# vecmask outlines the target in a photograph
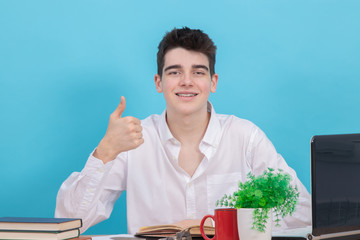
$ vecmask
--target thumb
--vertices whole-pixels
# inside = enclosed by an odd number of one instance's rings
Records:
[[[121,100],[120,104],[119,104],[114,112],[116,115],[117,116],[121,118],[121,116],[125,109],[126,104],[125,97],[123,96],[121,96]]]

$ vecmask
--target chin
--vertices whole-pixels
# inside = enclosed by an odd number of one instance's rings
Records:
[[[188,106],[183,106],[177,109],[177,112],[182,115],[188,115],[186,116],[196,114],[201,112],[203,108],[199,106],[192,106],[186,105]],[[205,111],[207,111],[206,109],[205,107]]]

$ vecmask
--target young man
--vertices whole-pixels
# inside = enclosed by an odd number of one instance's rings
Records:
[[[219,76],[214,71],[216,48],[211,39],[202,31],[183,28],[168,32],[159,44],[158,59],[158,72],[155,76],[155,83],[157,91],[164,94],[167,109],[160,115],[152,115],[141,121],[133,117],[122,117],[125,106],[125,100],[123,96],[117,109],[111,114],[106,134],[90,157],[81,173],[74,173],[64,182],[59,191],[57,199],[56,217],[82,217],[84,225],[82,231],[110,216],[114,203],[123,191],[127,191],[128,232],[134,234],[142,226],[173,223],[188,219],[200,219],[214,210],[216,201],[226,193],[232,193],[237,187],[238,181],[245,181],[248,172],[260,174],[269,167],[286,171],[293,177],[293,184],[297,186],[300,192],[299,204],[296,212],[281,223],[282,228],[299,227],[310,225],[310,195],[297,177],[295,172],[286,163],[260,129],[249,121],[234,116],[217,114],[208,100],[210,92],[215,93]]]

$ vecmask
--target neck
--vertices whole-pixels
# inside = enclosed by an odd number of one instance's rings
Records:
[[[195,115],[193,114],[191,115],[179,116],[171,113],[171,111],[167,111],[166,116],[167,123],[172,134],[178,140],[183,144],[189,143],[190,144],[199,144],[203,137],[206,131],[210,118],[211,114],[205,110]]]

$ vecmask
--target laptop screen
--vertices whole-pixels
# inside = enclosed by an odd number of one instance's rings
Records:
[[[356,230],[360,229],[360,134],[346,134],[344,135],[330,135],[314,136],[311,142],[312,176],[312,187],[313,235],[317,236],[325,234],[348,231]]]

